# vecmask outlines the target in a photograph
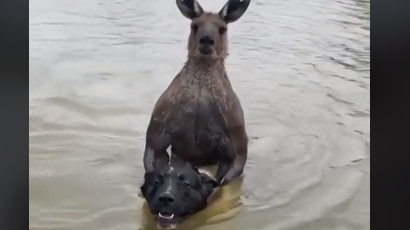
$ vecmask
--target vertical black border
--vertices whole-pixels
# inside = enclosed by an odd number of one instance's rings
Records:
[[[372,229],[409,229],[408,215],[409,195],[408,183],[410,178],[407,173],[409,162],[406,158],[410,155],[408,144],[410,136],[409,120],[410,108],[409,96],[410,90],[410,48],[409,44],[410,38],[410,15],[408,11],[410,4],[408,0],[394,1],[371,0],[371,139],[372,143],[371,178],[371,215]],[[29,79],[28,62],[28,46],[28,19],[29,15],[28,1],[2,1],[0,8],[0,25],[1,30],[0,43],[0,58],[1,62],[0,75],[1,128],[0,151],[0,229],[25,229],[28,211],[28,83]]]
[[[1,110],[0,125],[1,134],[0,144],[0,229],[27,229],[28,223],[28,168],[29,164],[28,155],[28,96],[29,68],[28,64],[29,44],[28,40],[29,36],[28,24],[29,18],[28,1],[2,1],[0,5],[0,67],[0,112]]]
[[[410,229],[408,218],[410,201],[409,196],[409,186],[410,178],[408,174],[410,149],[408,148],[410,141],[410,129],[409,125],[410,115],[410,55],[410,15],[408,11],[410,7],[410,1],[403,1],[391,0],[387,1],[377,0],[371,0],[371,144],[372,153],[371,162],[371,229]]]

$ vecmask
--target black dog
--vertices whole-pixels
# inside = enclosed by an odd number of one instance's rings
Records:
[[[155,217],[158,227],[163,228],[174,228],[178,224],[191,215],[201,210],[206,207],[208,198],[212,193],[216,184],[215,180],[205,173],[201,173],[189,163],[173,157],[169,163],[164,161],[157,163],[157,171],[146,172],[144,183],[141,188],[142,194],[147,201],[150,210]]]

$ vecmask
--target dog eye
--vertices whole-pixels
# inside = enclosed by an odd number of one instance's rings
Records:
[[[183,185],[187,188],[191,188],[191,185],[188,183],[184,182]]]
[[[160,175],[159,177],[154,179],[152,182],[153,185],[155,185],[159,184],[162,179],[162,178]]]

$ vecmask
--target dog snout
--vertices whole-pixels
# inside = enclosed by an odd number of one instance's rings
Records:
[[[170,193],[168,192],[164,192],[166,193],[162,193],[158,198],[159,201],[164,204],[170,204],[174,202],[175,200],[174,196]]]

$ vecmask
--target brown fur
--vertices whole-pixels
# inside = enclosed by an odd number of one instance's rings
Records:
[[[189,56],[200,56],[199,49],[198,51],[199,46],[198,42],[200,38],[201,32],[206,29],[214,36],[215,40],[215,44],[212,55],[212,59],[224,59],[227,55],[228,51],[227,30],[227,25],[218,15],[210,13],[205,13],[200,16],[192,20],[191,25],[191,32],[189,36],[188,47],[188,52]],[[226,32],[220,33],[219,29],[225,30]],[[197,33],[193,33],[196,27]]]
[[[146,171],[155,170],[155,162],[168,159],[167,148],[171,145],[171,152],[184,160],[188,161],[196,166],[205,166],[219,163],[216,179],[219,184],[223,180],[224,184],[241,175],[247,158],[248,137],[245,128],[243,111],[239,100],[231,85],[225,70],[224,61],[227,55],[228,45],[226,30],[227,24],[218,14],[208,13],[204,13],[192,19],[191,28],[188,44],[188,59],[184,66],[158,100],[154,108],[150,122],[147,130],[146,145],[144,156],[144,163]],[[199,52],[200,40],[203,35],[212,37],[214,41],[211,53],[206,55]]]

